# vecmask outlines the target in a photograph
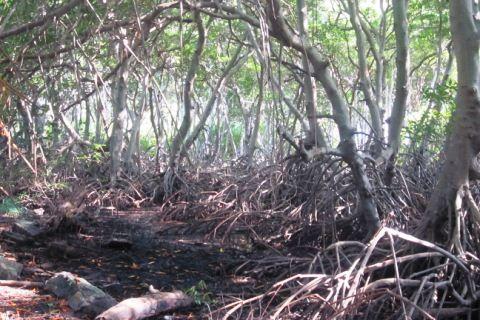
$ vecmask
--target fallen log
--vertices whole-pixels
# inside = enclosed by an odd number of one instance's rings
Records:
[[[177,291],[173,292],[163,292],[153,293],[137,298],[130,298],[123,301],[105,311],[96,317],[95,320],[138,320],[157,315],[160,313],[173,310],[178,308],[187,307],[193,304],[193,299],[181,291]]]
[[[44,283],[42,282],[22,281],[10,280],[0,280],[0,286],[18,287],[27,288],[42,288],[44,287]]]

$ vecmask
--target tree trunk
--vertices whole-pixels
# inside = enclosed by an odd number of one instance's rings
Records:
[[[386,185],[390,185],[393,178],[396,158],[400,145],[401,139],[401,131],[405,116],[409,93],[409,75],[410,61],[408,48],[409,42],[407,12],[407,0],[393,0],[394,27],[396,42],[396,73],[395,96],[389,126],[389,138],[388,136],[389,149],[386,156],[387,160],[387,166],[385,178]]]
[[[148,104],[148,99],[150,84],[150,78],[148,73],[144,78],[140,101],[138,110],[133,110],[132,114],[134,115],[132,126],[131,130],[130,139],[125,156],[125,162],[129,170],[136,169],[132,160],[135,153],[139,153],[140,132],[141,126],[142,121],[144,113],[147,108]]]
[[[469,184],[469,169],[475,157],[480,151],[480,106],[479,83],[479,41],[475,18],[471,0],[450,1],[450,20],[454,51],[457,63],[457,77],[458,85],[456,99],[457,108],[452,119],[453,129],[446,148],[446,160],[438,181],[431,198],[419,229],[420,234],[432,240],[444,243],[451,240],[456,246],[458,251],[462,251],[458,239],[460,235],[458,230],[460,226],[450,223],[446,235],[444,231],[445,221],[455,221],[455,209],[461,209],[461,200],[467,195]],[[453,229],[457,231],[452,234]]]
[[[361,26],[359,19],[358,4],[357,0],[348,0],[348,9],[351,23],[355,32],[358,59],[358,63],[360,82],[360,86],[364,96],[365,101],[369,110],[374,139],[373,146],[373,156],[379,156],[383,148],[383,139],[384,141],[381,114],[380,109],[377,101],[372,91],[372,86],[368,70],[366,51],[366,38]]]
[[[314,77],[321,83],[332,106],[333,116],[338,128],[341,140],[340,147],[344,161],[348,164],[352,172],[354,178],[354,182],[358,192],[360,204],[358,209],[363,220],[363,225],[371,234],[380,227],[380,221],[374,200],[372,187],[365,172],[363,159],[358,152],[354,138],[354,130],[351,125],[349,116],[348,107],[328,69],[328,62],[323,60],[320,52],[308,43],[303,42],[291,31],[283,17],[279,0],[272,0],[267,2],[267,13],[271,26],[270,32],[285,45],[293,48],[301,53],[306,52],[308,58],[314,69]]]
[[[87,100],[86,106],[85,117],[85,125],[83,139],[85,140],[89,140],[90,134],[91,115],[91,110],[89,102]]]
[[[60,143],[60,138],[61,132],[59,124],[61,120],[60,119],[59,117],[60,107],[58,103],[51,103],[53,104],[49,104],[50,110],[53,115],[53,120],[51,123],[52,138],[52,142],[53,148],[58,148],[58,147]]]
[[[205,31],[199,11],[195,9],[194,14],[194,19],[197,25],[198,37],[196,48],[191,61],[190,66],[185,79],[183,96],[184,104],[184,113],[182,123],[172,143],[171,148],[169,162],[169,168],[173,169],[176,165],[177,158],[191,125],[191,116],[192,104],[191,97],[193,93],[194,83],[197,71],[200,63],[200,59],[204,48],[206,38],[205,35]]]
[[[101,141],[102,120],[102,114],[101,114],[103,107],[100,96],[98,95],[96,100],[95,115],[95,143],[100,143]]]
[[[110,179],[112,186],[115,185],[121,166],[122,152],[124,144],[124,136],[126,127],[127,117],[126,101],[127,97],[127,87],[126,80],[128,76],[128,61],[125,61],[118,71],[112,91],[113,119],[114,119],[113,128],[110,140],[111,171]]]
[[[161,135],[161,131],[163,126],[161,117],[158,117],[158,125],[155,119],[156,107],[158,106],[153,103],[154,92],[152,87],[150,87],[148,91],[148,103],[150,111],[150,120],[153,130],[155,138],[155,147],[156,145],[155,154],[155,164],[158,168],[159,164],[160,142],[162,137]]]
[[[28,153],[32,153],[34,147],[35,125],[31,114],[30,109],[23,101],[19,100],[17,102],[17,107],[22,117],[23,130],[24,136],[25,145],[27,149]]]
[[[264,87],[265,85],[264,81],[265,75],[265,70],[263,64],[261,64],[260,76],[258,82],[259,86],[259,90],[258,99],[254,111],[254,121],[252,129],[249,138],[246,152],[246,156],[247,166],[250,167],[253,163],[253,158],[255,150],[257,146],[257,140],[260,126],[261,114],[261,110],[264,98]]]
[[[157,315],[163,312],[171,311],[178,308],[191,306],[194,302],[193,299],[180,291],[173,292],[156,292],[140,297],[127,299],[108,309],[96,317],[95,320],[138,320]]]
[[[74,127],[65,117],[61,111],[59,111],[58,116],[61,122],[65,128],[68,135],[74,142],[79,144],[82,146],[88,146],[92,145],[87,141],[89,140],[83,140],[80,135],[76,130]]]
[[[311,65],[305,53],[302,53],[302,63],[303,69],[307,72],[304,76],[305,107],[309,126],[309,131],[307,131],[307,137],[304,145],[318,146],[324,148],[328,147],[323,133],[318,123],[317,114],[317,89],[315,80],[312,76],[311,71]],[[308,26],[307,5],[305,0],[297,0],[297,6],[298,28],[303,41],[308,41]]]
[[[201,115],[199,121],[192,131],[188,138],[185,141],[182,147],[182,154],[186,154],[187,150],[190,148],[197,138],[200,132],[204,127],[212,111],[220,91],[222,90],[230,75],[233,69],[241,66],[247,59],[243,59],[241,62],[237,59],[241,51],[242,47],[241,44],[237,49],[224,71],[218,80],[205,107],[205,109]]]

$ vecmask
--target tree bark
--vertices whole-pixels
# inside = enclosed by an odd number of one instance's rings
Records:
[[[358,4],[358,0],[348,0],[348,9],[351,23],[355,32],[358,59],[358,63],[360,82],[360,86],[364,96],[365,101],[369,110],[374,137],[373,150],[373,156],[379,156],[383,148],[383,140],[384,140],[380,107],[376,98],[372,91],[372,86],[368,69],[366,51],[366,38],[361,26],[359,19]]]
[[[115,185],[121,166],[122,152],[124,144],[124,135],[126,127],[127,117],[126,101],[127,97],[127,87],[126,80],[128,76],[128,61],[125,61],[119,69],[115,81],[112,91],[113,119],[114,119],[113,128],[110,140],[110,154],[111,158],[110,179],[112,185]]]
[[[407,16],[407,0],[393,0],[394,27],[396,42],[396,78],[394,102],[390,119],[388,143],[391,150],[391,157],[395,158],[396,155],[400,146],[400,136],[405,116],[409,93],[409,74],[410,60],[408,48],[409,46],[408,23]]]
[[[101,141],[101,137],[102,131],[101,133],[102,127],[102,116],[103,104],[99,95],[98,94],[96,99],[95,114],[95,143],[100,143]]]
[[[102,313],[95,318],[97,320],[138,320],[153,316],[182,307],[187,307],[193,304],[194,300],[179,290],[174,292],[161,292],[153,293],[140,297],[126,299]]]
[[[255,150],[257,146],[257,140],[260,126],[261,114],[261,108],[263,103],[264,97],[264,89],[265,69],[263,63],[261,65],[260,75],[258,80],[259,88],[258,100],[255,106],[254,112],[254,119],[253,126],[251,129],[246,152],[246,157],[248,168],[253,164],[253,158]]]
[[[177,158],[191,125],[191,117],[192,103],[191,96],[193,93],[194,83],[197,71],[200,63],[200,59],[203,51],[206,39],[205,32],[199,10],[194,10],[194,19],[196,23],[198,32],[198,38],[196,48],[191,61],[190,66],[185,79],[183,96],[184,104],[184,113],[182,123],[172,143],[171,148],[169,162],[169,168],[175,168]]]
[[[85,125],[83,138],[84,140],[88,140],[90,136],[90,132],[91,116],[91,110],[90,105],[87,101],[86,105],[85,118]]]
[[[214,88],[202,114],[199,121],[190,134],[186,140],[182,147],[182,154],[186,154],[187,150],[190,148],[197,138],[200,132],[205,126],[206,122],[210,115],[217,100],[219,93],[223,88],[228,79],[231,74],[233,69],[239,67],[243,64],[245,60],[241,62],[237,60],[242,48],[241,44],[237,49],[232,58],[228,64],[220,77],[217,82]]]
[[[480,106],[479,83],[479,33],[474,20],[475,16],[471,0],[450,1],[450,24],[454,50],[457,64],[457,77],[458,85],[456,99],[457,108],[452,119],[453,129],[446,148],[446,160],[420,226],[418,233],[434,241],[446,242],[452,239],[459,252],[461,249],[455,241],[455,235],[452,231],[460,226],[450,223],[447,230],[447,235],[443,232],[446,220],[454,221],[455,208],[461,207],[461,201],[466,195],[469,185],[469,169],[475,157],[480,151]]]
[[[83,0],[73,0],[60,7],[54,9],[40,18],[35,20],[2,32],[0,34],[0,40],[23,33],[45,24],[56,18],[58,18],[64,15],[76,7],[83,4]]]
[[[270,31],[272,35],[281,41],[285,45],[293,48],[301,53],[306,52],[308,58],[314,69],[314,77],[321,83],[332,106],[333,116],[338,128],[341,140],[339,148],[342,153],[343,159],[350,167],[359,196],[360,204],[358,209],[361,215],[363,221],[363,225],[371,234],[380,227],[380,220],[374,200],[372,187],[364,169],[364,163],[363,159],[358,152],[354,137],[354,130],[351,125],[349,116],[348,107],[328,69],[328,62],[323,59],[319,50],[307,43],[301,41],[301,39],[291,31],[283,17],[279,0],[272,0],[267,2],[267,14],[271,26]]]
[[[134,163],[132,160],[134,154],[139,152],[140,134],[141,125],[144,113],[147,108],[148,104],[148,96],[150,88],[150,77],[148,74],[144,77],[143,82],[142,91],[138,110],[133,110],[132,114],[134,115],[129,142],[125,156],[125,162],[129,170],[135,169]]]
[[[309,127],[306,140],[305,145],[317,146],[323,148],[327,148],[326,140],[318,122],[316,109],[317,107],[317,89],[315,80],[312,76],[311,71],[311,65],[306,54],[302,52],[302,68],[308,72],[304,76],[304,84],[305,106]],[[305,0],[297,0],[297,6],[298,28],[300,35],[304,42],[308,42],[308,24],[307,5]]]

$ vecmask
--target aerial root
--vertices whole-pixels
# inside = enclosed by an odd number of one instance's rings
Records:
[[[379,315],[383,318],[389,315],[396,319],[406,319],[422,317],[429,319],[436,319],[440,316],[465,315],[474,313],[473,302],[480,298],[478,287],[478,266],[432,243],[387,227],[382,227],[365,247],[354,242],[333,244],[324,250],[315,258],[309,274],[295,274],[287,278],[276,282],[265,293],[245,299],[237,300],[216,311],[224,319],[249,314],[256,309],[256,315],[248,318],[252,319],[301,319],[348,319],[360,316],[364,319],[372,319]],[[414,253],[410,253],[405,248],[414,243],[419,249]],[[431,263],[436,260],[442,262],[437,265]],[[318,269],[323,269],[321,273],[314,273]],[[329,261],[321,265],[320,261]]]

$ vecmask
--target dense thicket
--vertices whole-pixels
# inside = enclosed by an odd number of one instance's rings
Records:
[[[161,220],[210,221],[204,232],[225,238],[236,229],[248,229],[258,242],[280,254],[292,246],[313,246],[319,250],[304,275],[298,266],[290,271],[291,278],[264,286],[264,293],[220,309],[230,314],[263,318],[267,313],[276,317],[302,316],[307,318],[350,317],[387,313],[396,317],[436,317],[443,313],[458,316],[472,313],[478,297],[479,212],[476,179],[480,176],[477,159],[480,148],[479,51],[478,6],[475,1],[358,0],[178,1],[131,0],[119,1],[4,1],[0,2],[0,191],[4,200],[30,207],[40,187],[46,198],[54,198],[67,189],[74,195],[81,188],[96,191],[83,199],[89,207],[127,207],[161,205]],[[254,312],[242,311],[248,304]],[[437,300],[438,289],[444,297]]]

